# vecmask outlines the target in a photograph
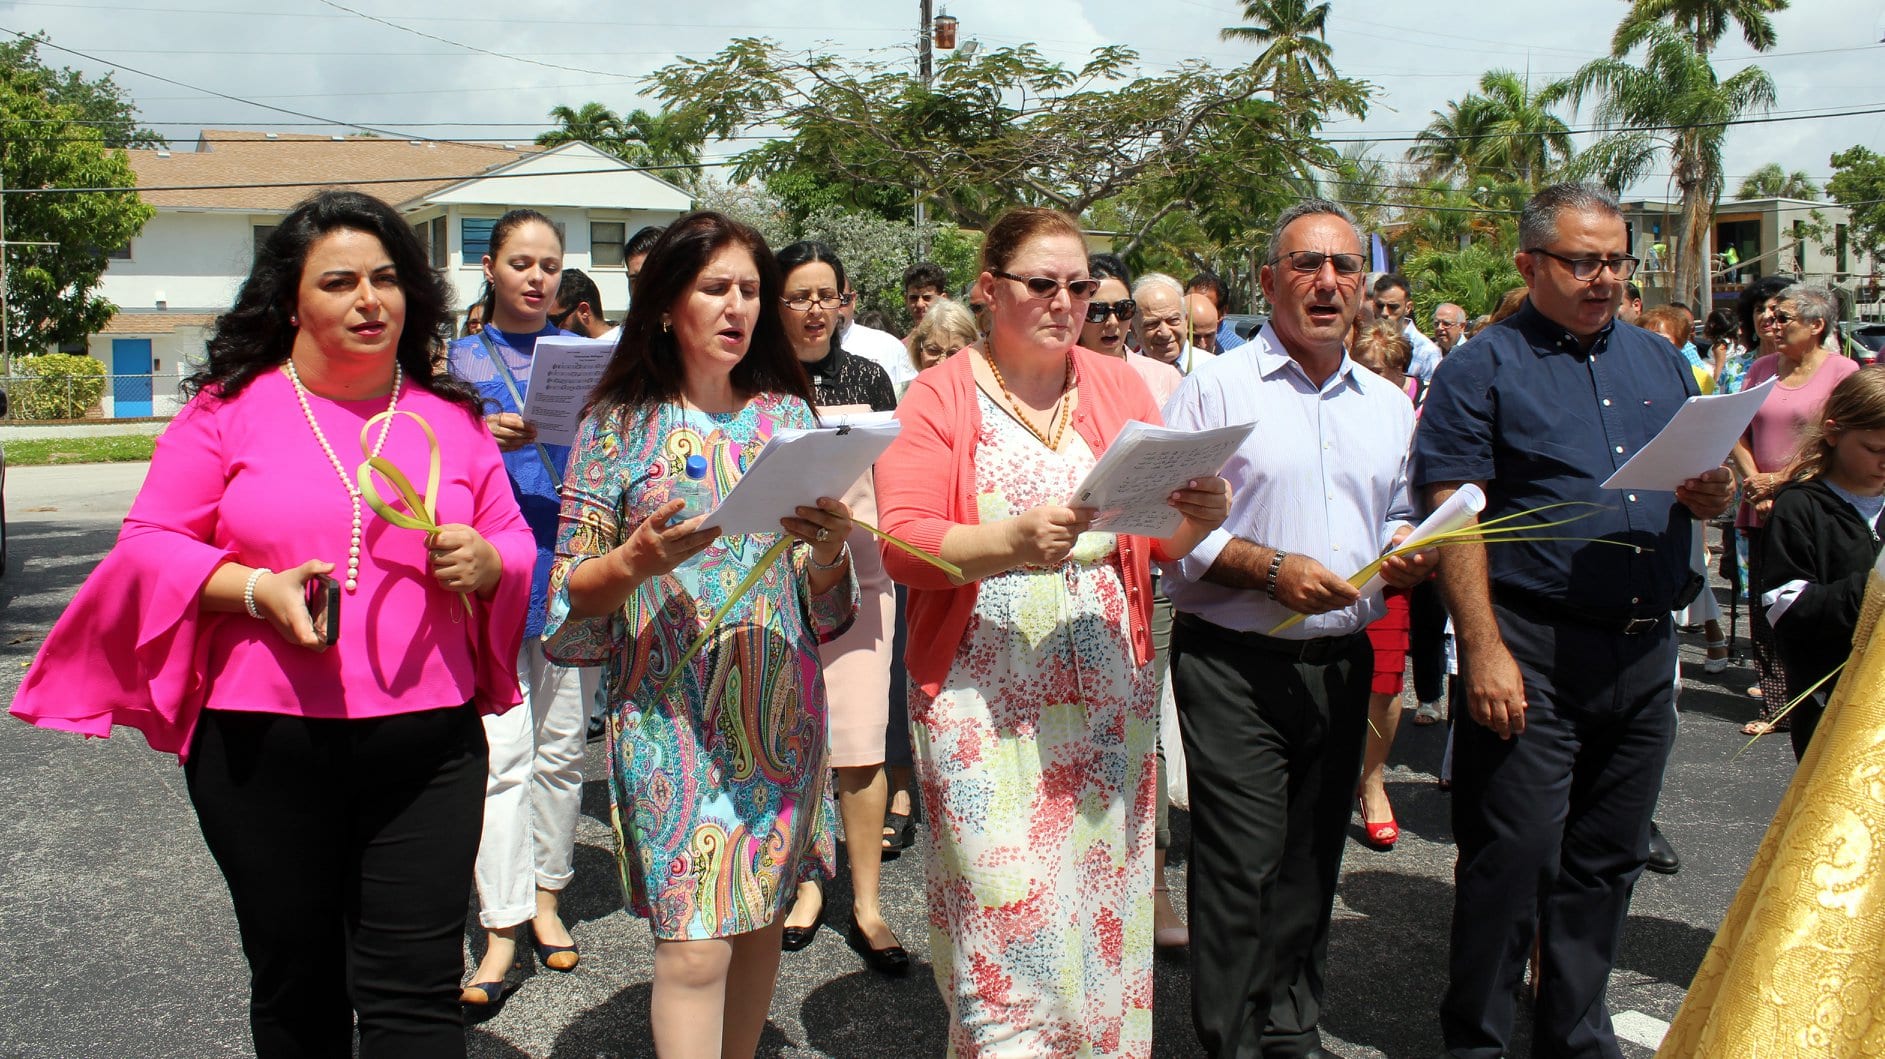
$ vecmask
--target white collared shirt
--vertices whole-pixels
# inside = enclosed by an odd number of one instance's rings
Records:
[[[1410,316],[1404,319],[1403,333],[1412,346],[1410,364],[1406,374],[1428,381],[1444,356],[1435,342],[1422,333],[1416,326]]]
[[[1311,557],[1345,578],[1378,557],[1398,528],[1413,516],[1406,473],[1415,419],[1406,394],[1345,356],[1337,370],[1318,388],[1284,349],[1268,322],[1249,343],[1197,365],[1163,409],[1166,425],[1185,430],[1254,422],[1258,425],[1222,471],[1234,490],[1230,517],[1184,560],[1163,565],[1163,588],[1177,609],[1230,629],[1266,633],[1294,613],[1257,590],[1231,588],[1202,580],[1232,538]],[[1276,635],[1293,640],[1356,633],[1386,612],[1377,593],[1343,609],[1311,617]]]
[[[883,367],[898,391],[919,373],[911,361],[907,346],[893,334],[852,322],[843,332],[840,339],[840,347],[846,352],[862,357]]]

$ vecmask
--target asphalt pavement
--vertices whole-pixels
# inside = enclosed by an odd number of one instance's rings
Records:
[[[152,752],[132,730],[101,741],[34,729],[7,718],[0,729],[0,999],[0,1059],[214,1059],[247,1055],[246,976],[226,889],[203,844],[174,757]],[[1683,720],[1657,818],[1684,858],[1676,877],[1646,875],[1638,886],[1609,998],[1631,1057],[1645,1056],[1676,1009],[1791,774],[1793,761],[1785,736],[1763,738],[1745,752],[1738,726],[1754,714],[1745,660],[1718,676],[1702,674],[1699,636],[1684,633]],[[1388,782],[1403,837],[1391,853],[1371,852],[1353,823],[1330,946],[1325,1047],[1342,1057],[1428,1057],[1440,1050],[1435,1012],[1443,986],[1453,861],[1446,796],[1434,785],[1445,729],[1414,727],[1404,716]],[[573,975],[541,970],[528,955],[512,978],[521,985],[499,1013],[468,1028],[471,1056],[483,1058],[620,1059],[654,1055],[647,1029],[653,947],[647,927],[622,911],[612,860],[606,789],[598,755],[588,763],[573,882],[564,909],[584,957]],[[785,956],[761,1055],[852,1059],[943,1056],[946,1016],[928,969],[921,856],[914,852],[885,865],[883,907],[918,964],[907,980],[888,980],[868,971],[843,943],[846,882],[830,888],[827,927],[809,949]],[[110,545],[142,475],[142,465],[11,469],[5,485],[11,552],[0,585],[0,700],[8,701],[48,628]],[[1156,1055],[1198,1055],[1189,1020],[1189,973],[1181,957],[1157,962]],[[1179,811],[1171,883],[1182,902],[1187,822]],[[468,916],[467,945],[476,943],[475,917]]]

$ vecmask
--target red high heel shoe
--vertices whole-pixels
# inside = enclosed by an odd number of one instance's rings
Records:
[[[1361,801],[1358,797],[1357,804],[1358,812],[1361,816],[1363,827],[1363,843],[1376,851],[1390,851],[1398,839],[1400,831],[1392,816],[1384,823],[1376,823],[1368,821]]]

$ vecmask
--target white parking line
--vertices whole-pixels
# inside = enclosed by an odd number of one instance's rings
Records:
[[[1613,1015],[1613,1025],[1616,1035],[1620,1038],[1653,1050],[1658,1049],[1670,1027],[1669,1023],[1641,1012],[1630,1010]]]

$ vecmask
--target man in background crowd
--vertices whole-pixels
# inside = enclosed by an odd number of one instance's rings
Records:
[[[561,271],[558,289],[552,303],[548,318],[552,324],[581,336],[594,339],[612,339],[619,335],[620,326],[611,326],[603,316],[600,293],[593,279],[580,269],[566,268]]]
[[[1419,331],[1412,319],[1411,287],[1405,277],[1396,273],[1387,273],[1378,278],[1373,287],[1375,317],[1398,323],[1413,347],[1413,355],[1407,374],[1419,379],[1424,386],[1430,379],[1441,358],[1441,351],[1430,339]]]

